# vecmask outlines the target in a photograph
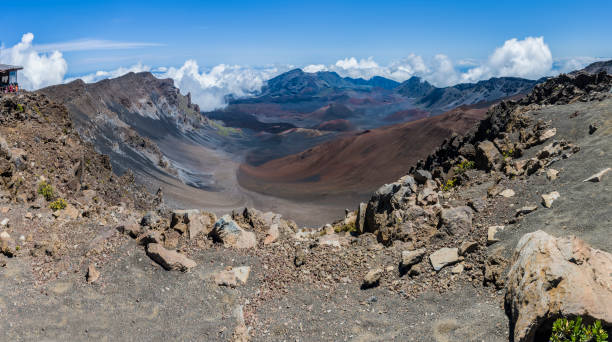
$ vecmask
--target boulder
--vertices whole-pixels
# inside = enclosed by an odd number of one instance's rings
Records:
[[[442,248],[434,252],[429,257],[431,264],[435,271],[440,271],[443,267],[457,263],[460,259],[458,251],[458,248]]]
[[[552,128],[541,132],[539,135],[538,139],[539,143],[542,143],[551,138],[555,136],[557,131],[556,128]]]
[[[516,216],[522,216],[530,213],[536,210],[537,210],[538,207],[535,205],[527,205],[516,210],[515,215]]]
[[[464,256],[468,254],[477,249],[478,245],[479,244],[475,241],[466,241],[462,243],[459,248],[459,255]]]
[[[124,224],[118,225],[116,229],[121,233],[128,235],[133,238],[137,238],[138,236],[142,234],[143,231],[141,226],[135,223],[126,223]]]
[[[213,279],[216,284],[220,286],[225,286],[234,288],[240,285],[245,285],[249,277],[251,268],[250,266],[242,266],[240,267],[230,268],[226,270],[220,271],[213,274]]]
[[[428,180],[432,180],[432,176],[430,172],[425,170],[419,169],[420,170],[416,170],[414,174],[412,176],[415,181],[419,184],[426,184],[424,183]]]
[[[212,225],[215,220],[214,214],[211,214],[195,209],[189,210],[175,210],[172,212],[171,227],[182,233],[188,232],[189,239],[195,239],[198,234],[202,233],[206,235],[210,232]]]
[[[503,275],[507,265],[507,259],[503,255],[505,248],[502,246],[498,246],[498,247],[490,251],[485,261],[484,270],[484,286],[493,285],[497,289],[503,288],[505,279]]]
[[[142,218],[140,224],[143,226],[150,226],[150,227],[159,222],[160,222],[161,219],[158,214],[154,211],[148,211]]]
[[[26,151],[20,148],[11,148],[10,151],[12,158],[12,160],[17,170],[21,171],[25,170],[28,166],[28,159]]]
[[[275,242],[279,239],[280,235],[279,226],[277,223],[272,223],[274,224],[271,224],[269,229],[266,231],[266,235],[264,239],[264,245],[267,245]]]
[[[603,176],[612,169],[612,168],[607,168],[591,176],[583,181],[584,182],[600,182]]]
[[[468,206],[472,208],[475,212],[482,212],[486,208],[487,204],[485,200],[479,197],[475,197],[477,198],[473,198],[468,201]]]
[[[367,204],[362,202],[363,203],[360,203],[358,208],[356,222],[356,226],[357,232],[361,234],[362,233],[364,232],[365,221],[365,217],[367,208]]]
[[[383,269],[379,268],[375,269],[373,269],[368,271],[366,275],[364,277],[362,287],[365,288],[369,288],[378,286],[383,273]]]
[[[612,267],[612,254],[592,248],[576,237],[556,238],[542,231],[525,234],[518,242],[512,260],[512,265],[508,274],[507,291],[505,297],[505,305],[513,330],[514,342],[525,342],[545,340],[550,333],[553,321],[559,317],[573,317],[580,316],[587,320],[601,320],[603,325],[609,330],[612,326],[612,280],[610,274]]]
[[[560,197],[560,196],[559,192],[555,191],[552,192],[548,194],[544,194],[540,197],[542,197],[542,204],[547,208],[551,208],[554,201]]]
[[[456,207],[447,209],[442,209],[440,212],[440,220],[439,229],[443,230],[448,234],[452,236],[458,236],[466,234],[471,231],[472,227],[473,210],[469,207],[465,206]]]
[[[554,169],[548,169],[546,172],[546,176],[549,181],[551,181],[557,179],[559,171],[558,171]]]
[[[244,230],[235,222],[232,219],[229,215],[225,215],[216,222],[209,234],[215,241],[223,243],[225,247],[230,247],[242,249],[243,248],[252,248],[256,246],[257,242],[255,234]]]
[[[505,227],[503,226],[489,226],[488,231],[487,244],[490,245],[500,241],[499,237],[496,235],[500,232],[503,231]]]
[[[476,154],[476,162],[478,167],[485,170],[499,170],[503,161],[503,157],[499,151],[491,141],[486,140],[481,142],[477,145]]]
[[[404,272],[410,269],[413,265],[418,264],[426,253],[426,250],[423,248],[411,251],[402,251],[402,259],[400,263],[400,271]]]
[[[178,252],[166,249],[160,244],[156,243],[151,243],[147,245],[146,250],[147,255],[153,260],[162,266],[165,270],[174,270],[187,271],[197,265],[194,261],[179,253]]]
[[[501,196],[507,198],[513,197],[515,194],[514,190],[510,189],[505,189],[498,194]]]

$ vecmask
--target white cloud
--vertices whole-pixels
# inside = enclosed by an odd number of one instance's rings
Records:
[[[62,82],[66,73],[68,66],[61,52],[57,51],[53,51],[48,53],[41,53],[32,47],[32,42],[35,36],[31,33],[27,33],[22,36],[21,42],[12,47],[8,48],[0,47],[0,63],[24,66],[24,70],[20,71],[19,76],[19,80],[20,86],[26,89],[33,90],[50,85],[57,84]]]
[[[80,51],[103,50],[115,50],[132,49],[150,47],[163,46],[163,44],[142,42],[121,42],[105,40],[85,39],[81,40],[76,40],[72,41],[38,45],[33,46],[38,52],[63,51]]]
[[[309,73],[314,73],[322,71],[326,71],[328,70],[326,66],[322,64],[310,64],[312,65],[308,65],[302,68],[303,71]]]
[[[594,62],[601,61],[609,60],[609,58],[604,58],[586,57],[575,57],[558,59],[553,62],[553,68],[556,73],[568,73],[572,71],[581,69]]]
[[[166,72],[158,75],[161,77],[168,77],[174,79],[176,85],[184,94],[190,91],[193,102],[198,104],[203,111],[208,111],[224,107],[227,103],[226,96],[231,95],[238,97],[242,97],[250,95],[260,90],[265,81],[289,69],[285,68],[270,67],[268,68],[254,68],[235,65],[233,66],[222,64],[214,67],[208,71],[204,70],[200,71],[198,64],[195,60],[188,60],[179,68],[170,67]]]
[[[552,54],[547,44],[544,43],[543,37],[528,37],[522,40],[518,40],[514,38],[506,41],[503,46],[496,49],[485,64],[471,69],[462,75],[462,80],[471,82],[492,77],[496,77],[511,76],[535,79],[552,74],[553,61]]]
[[[88,74],[82,76],[69,78],[65,79],[64,82],[70,82],[77,79],[82,79],[84,82],[89,83],[100,81],[100,80],[110,78],[115,78],[121,76],[130,72],[134,72],[136,73],[146,71],[151,71],[151,67],[138,63],[134,65],[129,67],[121,67],[117,69],[110,71],[98,71],[94,73]]]

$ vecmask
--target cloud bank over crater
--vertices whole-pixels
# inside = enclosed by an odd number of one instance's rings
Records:
[[[67,78],[68,64],[60,50],[71,51],[86,49],[131,48],[157,45],[148,43],[127,43],[92,40],[86,40],[55,44],[33,45],[34,34],[28,33],[23,35],[21,41],[12,47],[0,46],[0,63],[20,65],[25,68],[20,74],[20,83],[23,88],[31,90],[80,78],[89,83],[98,81],[102,79],[118,77],[130,72],[150,71],[159,78],[172,78],[184,94],[191,93],[193,102],[198,104],[204,112],[225,107],[228,97],[243,97],[255,94],[260,90],[267,80],[296,67],[289,65],[258,67],[222,64],[209,68],[203,68],[193,59],[186,60],[181,67],[160,66],[156,68],[140,63],[112,70],[100,70],[90,74]],[[480,61],[469,59],[454,61],[442,53],[429,58],[414,54],[384,65],[378,62],[372,57],[359,59],[354,57],[348,57],[338,60],[332,64],[312,64],[301,67],[306,72],[333,71],[344,77],[369,79],[375,76],[381,76],[401,82],[413,76],[418,76],[439,87],[454,85],[458,83],[475,82],[493,77],[509,76],[536,79],[578,69],[600,59],[589,57],[564,58],[555,60],[543,37],[527,37],[521,40],[514,38],[508,40],[494,50],[486,60]]]

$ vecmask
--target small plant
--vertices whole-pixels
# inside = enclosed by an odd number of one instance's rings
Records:
[[[475,167],[475,163],[474,161],[464,160],[462,162],[458,164],[455,168],[455,173],[460,174],[461,174],[470,169],[472,169]]]
[[[345,232],[352,233],[357,231],[356,225],[353,221],[352,223],[339,225],[333,228],[336,233]]]
[[[21,112],[24,112],[24,106],[21,104],[17,104],[17,110]]]
[[[42,195],[47,201],[51,201],[53,200],[55,196],[53,187],[45,181],[43,181],[39,183],[38,192],[38,194]]]
[[[64,199],[60,198],[50,203],[49,207],[54,211],[61,210],[65,209],[67,207],[67,203]]]
[[[511,149],[507,151],[503,151],[502,154],[504,158],[505,159],[512,158],[514,155],[514,151],[515,150]]]
[[[559,318],[554,322],[551,336],[549,342],[608,342],[608,334],[602,327],[600,321],[596,321],[591,325],[583,325],[581,317],[578,317],[573,320],[569,320],[566,318]]]
[[[442,191],[448,191],[455,187],[457,184],[457,179],[455,178],[450,178],[452,179],[448,179],[443,187]]]

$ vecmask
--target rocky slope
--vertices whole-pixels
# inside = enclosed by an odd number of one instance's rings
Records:
[[[129,73],[116,79],[106,80],[91,84],[86,84],[80,79],[67,84],[48,87],[39,91],[54,100],[66,105],[81,136],[95,145],[98,151],[110,155],[118,172],[122,173],[126,170],[157,169],[164,172],[176,175],[177,171],[165,155],[160,151],[156,141],[168,135],[180,135],[209,125],[206,118],[200,115],[198,106],[191,103],[189,96],[182,96],[171,80],[161,80],[146,72],[137,74]]]
[[[612,146],[612,77],[604,73],[556,77],[538,86],[524,99],[496,104],[474,129],[450,139],[396,182],[382,186],[364,203],[337,221],[319,228],[303,229],[277,214],[243,208],[219,217],[202,209],[168,211],[160,200],[140,192],[127,180],[113,176],[107,159],[97,154],[73,131],[65,108],[35,93],[0,98],[1,132],[7,144],[0,144],[3,200],[0,240],[0,328],[9,340],[109,340],[312,341],[546,341],[551,321],[560,316],[584,316],[587,321],[598,319],[612,333],[612,283],[608,274],[612,263],[612,241],[609,237],[612,170],[607,157]],[[51,184],[68,206],[53,211],[39,188],[42,179]],[[83,153],[89,158],[78,164]]]

